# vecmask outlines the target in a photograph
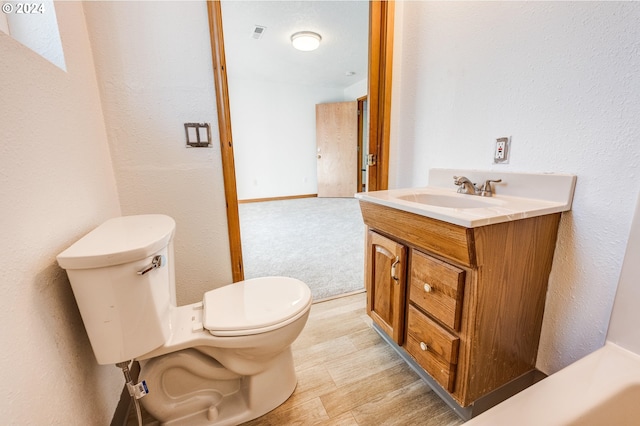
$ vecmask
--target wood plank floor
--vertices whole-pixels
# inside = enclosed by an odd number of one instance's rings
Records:
[[[282,405],[269,413],[245,424],[253,426],[288,425],[338,425],[342,426],[359,425],[411,425],[438,426],[459,425],[463,423],[455,414],[401,359],[379,336],[371,327],[371,322],[365,311],[366,295],[362,293],[313,304],[307,326],[292,346],[298,377],[298,385],[292,396]],[[157,424],[154,420],[145,415],[145,425]],[[135,412],[127,426],[137,426]]]

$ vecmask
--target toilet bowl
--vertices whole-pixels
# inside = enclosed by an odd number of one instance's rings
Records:
[[[297,383],[291,350],[291,346],[306,324],[312,300],[309,288],[301,281],[286,277],[266,277],[247,280],[205,292],[202,302],[177,307],[175,301],[175,281],[173,263],[173,238],[176,223],[166,215],[139,215],[114,218],[99,226],[59,255],[56,260],[66,270],[98,364],[113,364],[136,359],[141,363],[140,380],[145,380],[149,393],[140,400],[148,412],[163,424],[214,425],[234,425],[259,417],[280,405],[291,395]]]

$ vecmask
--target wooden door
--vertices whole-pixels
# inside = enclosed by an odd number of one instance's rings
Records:
[[[321,104],[316,105],[316,129],[318,197],[352,197],[357,191],[357,162],[358,130],[357,101]]]
[[[367,233],[367,244],[365,266],[365,277],[367,293],[367,312],[374,322],[398,344],[402,345],[404,338],[404,313],[405,297],[406,247],[399,243],[370,230]]]

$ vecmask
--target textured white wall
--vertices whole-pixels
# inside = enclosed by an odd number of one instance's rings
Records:
[[[177,299],[180,305],[201,300],[204,292],[232,282],[231,267],[212,67],[206,5],[204,1],[119,2],[85,2],[85,8],[117,183],[123,214],[165,213],[173,217],[177,224],[175,243]],[[213,148],[185,148],[184,122],[208,122],[212,124]]]
[[[317,193],[317,174],[315,122],[315,105],[319,103],[350,101],[367,94],[367,80],[361,80],[344,89],[319,86],[310,86],[243,79],[230,73],[229,80],[230,104],[233,130],[235,163],[238,195],[238,199],[245,200]]]
[[[540,172],[546,171],[575,173],[578,177],[572,212],[563,215],[550,283],[537,367],[549,374],[598,348],[604,342],[640,181],[640,97],[640,2],[402,2],[398,24],[395,72],[391,181],[396,188],[426,185],[428,168],[441,167]],[[490,161],[495,138],[512,135],[511,164],[496,166]]]
[[[352,84],[344,89],[344,101],[349,101],[356,100],[361,97],[368,95],[368,81],[366,78]]]
[[[263,81],[245,80],[229,75],[230,108],[234,143],[234,150],[238,195],[238,199],[242,200],[317,193],[317,175],[315,131],[315,105],[319,103],[344,101],[343,89]]]
[[[28,425],[104,425],[110,423],[124,382],[120,371],[112,366],[99,366],[94,357],[65,272],[56,265],[55,256],[104,220],[121,214],[112,170],[89,42],[81,2],[56,2],[56,8],[67,67],[65,72],[5,34],[0,33],[0,176],[0,192],[2,203],[0,214],[0,239],[3,250],[1,259],[0,336],[0,362],[4,369],[0,386],[0,411],[3,424]]]

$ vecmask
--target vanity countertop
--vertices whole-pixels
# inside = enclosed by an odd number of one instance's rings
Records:
[[[429,174],[429,187],[396,189],[359,193],[355,195],[357,199],[374,203],[458,225],[471,228],[571,210],[576,179],[575,175],[545,173],[537,174],[448,169],[432,169]],[[494,184],[494,196],[488,197],[457,193],[457,188],[453,183],[453,176],[466,176],[474,182],[482,182],[488,179],[502,179],[501,183]]]

